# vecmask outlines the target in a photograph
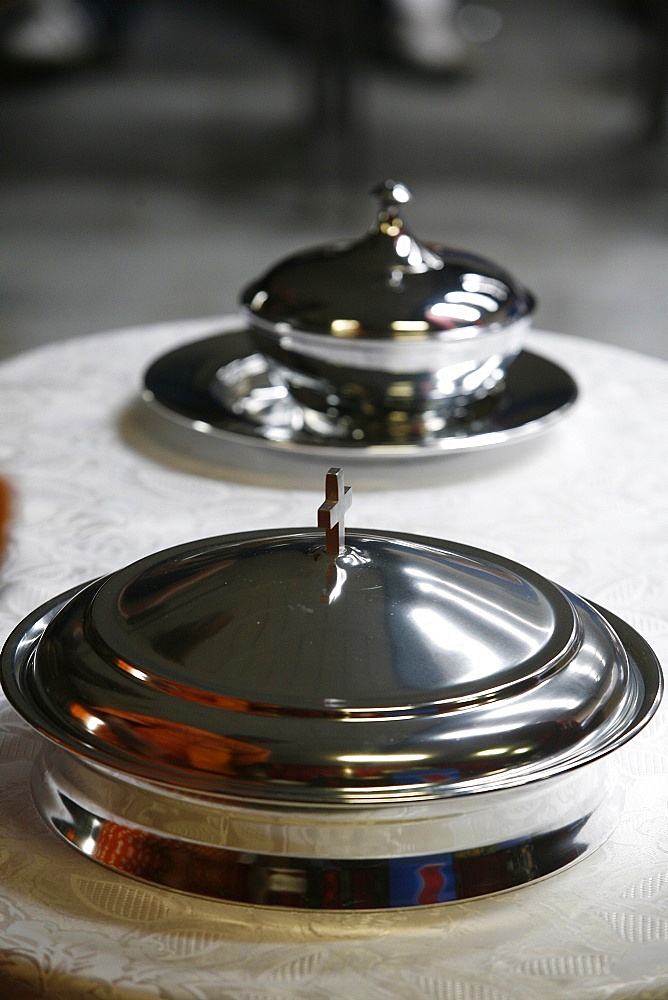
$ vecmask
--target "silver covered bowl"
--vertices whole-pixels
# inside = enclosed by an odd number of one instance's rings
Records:
[[[33,772],[34,799],[46,822],[80,852],[113,869],[157,885],[232,902],[324,909],[372,909],[441,903],[509,889],[556,872],[591,852],[610,834],[620,809],[615,752],[645,725],[658,706],[662,687],[660,666],[646,642],[622,620],[506,558],[456,542],[343,527],[350,496],[339,470],[330,470],[317,527],[244,533],[180,544],[57,598],[19,624],[2,651],[2,680],[9,701],[47,740]]]
[[[520,351],[535,307],[534,297],[507,272],[485,258],[416,239],[405,222],[405,208],[411,196],[404,184],[386,180],[374,190],[381,202],[375,222],[367,234],[355,241],[304,250],[280,261],[241,293],[241,304],[258,350],[278,364],[293,396],[320,418],[321,433],[341,437],[362,433],[367,436],[401,420],[428,428],[469,403],[495,393],[503,383],[505,373]]]

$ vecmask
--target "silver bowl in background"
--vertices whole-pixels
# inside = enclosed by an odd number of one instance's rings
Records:
[[[306,250],[282,260],[241,292],[241,308],[250,325],[257,351],[277,362],[294,398],[307,409],[321,434],[340,437],[358,434],[377,436],[379,427],[424,423],[428,433],[452,413],[495,392],[502,385],[505,372],[520,350],[535,307],[534,298],[510,274],[481,257],[418,240],[405,225],[404,209],[411,197],[405,185],[387,180],[375,189],[381,203],[375,223],[363,239]]]
[[[47,740],[33,771],[34,800],[48,825],[81,853],[115,870],[159,886],[231,902],[332,910],[404,907],[467,899],[516,887],[558,871],[590,853],[608,837],[622,808],[617,751],[652,717],[662,694],[661,668],[647,643],[622,620],[506,558],[453,541],[359,529],[345,531],[344,516],[351,499],[340,470],[331,469],[316,528],[252,532],[196,541],[161,552],[55,599],[19,624],[2,653],[2,684],[12,705]]]

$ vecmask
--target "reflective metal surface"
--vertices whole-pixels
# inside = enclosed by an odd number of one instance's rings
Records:
[[[653,709],[660,681],[647,671],[652,659],[633,661],[607,619],[587,603],[509,561],[468,547],[414,537],[348,530],[345,550],[337,557],[326,556],[319,532],[303,529],[263,535],[252,533],[188,544],[141,561],[54,604],[19,628],[4,655],[4,681],[10,698],[24,716],[50,738],[100,763],[160,782],[256,800],[338,804],[413,801],[519,785],[584,763],[624,742]]]
[[[174,799],[164,788],[128,783],[113,773],[99,771],[80,759],[55,749],[46,750],[33,771],[33,794],[50,827],[84,855],[116,871],[162,887],[219,900],[256,905],[325,910],[356,910],[422,906],[473,898],[519,887],[569,866],[598,848],[611,833],[623,800],[609,758],[526,789],[490,793],[467,801],[445,800],[423,808],[358,810],[351,814],[250,809],[191,796]]]
[[[403,217],[410,194],[402,183],[387,181],[375,188],[381,203],[374,226],[361,240],[305,250],[281,261],[243,291],[240,304],[251,325],[256,350],[278,363],[294,397],[303,405],[328,416],[333,422],[370,417],[381,419],[387,410],[416,414],[452,407],[465,398],[483,398],[501,381],[508,366],[518,354],[535,305],[533,297],[504,270],[476,255],[422,242],[411,233]]]
[[[340,908],[416,905],[500,891],[555,871],[592,850],[610,830],[614,774],[613,753],[643,727],[656,709],[663,689],[660,667],[646,642],[624,622],[514,562],[482,550],[438,539],[347,528],[345,520],[351,497],[340,469],[332,468],[317,519],[323,528],[244,533],[193,542],[153,555],[56,599],[19,624],[2,651],[2,681],[8,699],[29,723],[60,748],[47,752],[33,775],[37,805],[49,824],[83,853],[128,874],[187,891],[235,901]],[[424,881],[439,891],[417,891]]]
[[[347,462],[361,459],[365,463],[392,458],[423,458],[506,445],[543,432],[566,414],[577,398],[577,388],[571,376],[557,365],[524,350],[510,366],[498,390],[481,400],[471,400],[447,413],[423,413],[419,417],[390,409],[379,422],[366,417],[363,421],[335,419],[298,402],[277,365],[254,351],[247,329],[233,330],[178,348],[157,359],[145,373],[144,414],[151,423],[151,434],[162,442],[206,461],[221,461],[232,448],[249,445],[268,451]]]
[[[282,260],[242,292],[242,308],[252,323],[279,335],[303,336],[303,353],[317,351],[316,343],[325,342],[335,359],[338,351],[362,344],[360,350],[351,350],[351,365],[361,367],[359,359],[369,340],[379,345],[404,344],[402,370],[416,370],[410,357],[420,356],[421,345],[435,345],[485,338],[532,314],[534,298],[503,269],[477,255],[422,242],[411,233],[405,221],[405,207],[412,198],[405,185],[388,180],[373,190],[381,202],[373,227],[359,240],[304,250]],[[424,355],[437,359],[444,357],[435,350]]]

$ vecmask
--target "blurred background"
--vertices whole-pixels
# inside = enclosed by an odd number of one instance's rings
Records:
[[[519,277],[539,299],[535,326],[626,346],[668,359],[668,140],[665,114],[668,4],[662,0],[299,0],[41,0],[0,3],[0,357],[50,341],[128,325],[234,313],[240,289],[279,257],[305,246],[363,234],[375,215],[369,187],[388,176],[406,182],[415,196],[407,216],[416,235],[489,256]]]

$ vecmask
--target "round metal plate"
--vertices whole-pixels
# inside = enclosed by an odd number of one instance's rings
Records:
[[[164,444],[188,449],[190,456],[209,461],[225,457],[227,448],[241,444],[277,453],[311,456],[333,462],[430,457],[510,444],[545,431],[567,412],[577,398],[577,387],[572,377],[557,364],[524,350],[509,368],[502,391],[472,403],[433,432],[414,434],[402,428],[400,436],[375,441],[331,438],[310,427],[302,407],[293,399],[273,364],[254,349],[248,331],[244,327],[179,347],[156,360],[145,372],[143,402],[154,419],[152,430]]]

